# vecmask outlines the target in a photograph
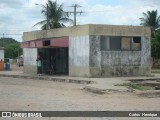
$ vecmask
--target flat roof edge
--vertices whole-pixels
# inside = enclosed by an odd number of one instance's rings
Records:
[[[47,30],[41,30],[28,32],[24,32],[23,35],[23,41],[27,41],[39,39],[50,38],[58,37],[71,36],[78,36],[95,35],[112,35],[129,36],[146,36],[150,36],[151,32],[151,31],[150,27],[138,26],[119,25],[115,25],[97,24],[87,24],[85,25],[79,25],[70,27],[62,28],[58,28]]]
[[[71,36],[84,35],[88,35],[89,33],[89,26],[88,24],[86,25],[80,25],[69,27],[62,28],[58,28],[47,30],[41,30],[28,32],[24,32],[23,35],[23,41],[33,40],[47,38],[62,37],[67,36]]]

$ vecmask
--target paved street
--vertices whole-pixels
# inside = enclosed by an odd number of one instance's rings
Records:
[[[3,111],[29,111],[27,110],[36,111],[90,111],[124,111],[129,110],[136,111],[149,111],[160,110],[160,98],[157,97],[153,98],[139,97],[130,93],[124,92],[109,92],[111,93],[101,95],[88,92],[82,89],[84,86],[83,84],[63,83],[55,82],[51,81],[27,79],[14,78],[0,77],[0,110]],[[61,119],[63,118],[58,118]]]

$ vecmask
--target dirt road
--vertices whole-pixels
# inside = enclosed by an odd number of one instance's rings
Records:
[[[41,80],[23,79],[14,78],[0,77],[0,110],[3,111],[29,111],[27,110],[36,111],[129,111],[127,110],[134,111],[159,111],[160,109],[160,98],[156,97],[157,98],[150,98],[140,97],[136,96],[131,93],[113,93],[105,94],[101,95],[88,92],[84,90],[82,90],[83,85],[79,84],[63,83],[61,83],[50,81]],[[96,117],[92,119],[96,120]],[[136,119],[131,118],[131,119],[135,120]]]
[[[23,71],[23,66],[20,66],[20,67],[16,64],[10,64],[11,71]]]

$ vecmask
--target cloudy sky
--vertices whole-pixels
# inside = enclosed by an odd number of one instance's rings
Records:
[[[132,25],[136,26],[141,24],[139,18],[142,17],[142,12],[145,12],[149,10],[158,10],[160,16],[160,0],[57,0],[58,3],[63,5],[65,11],[73,11],[73,8],[68,6],[72,6],[74,4],[78,4],[82,6],[77,9],[77,11],[83,11],[84,13],[80,15],[77,15],[77,23],[78,25],[87,24],[102,24],[123,25]],[[21,42],[22,40],[22,36],[23,32],[29,31],[40,30],[40,26],[34,27],[32,26],[39,21],[43,20],[44,18],[41,13],[41,6],[34,5],[37,3],[40,4],[45,4],[47,0],[0,0],[0,38],[3,37],[11,37]],[[73,19],[73,15],[70,15],[70,18]]]

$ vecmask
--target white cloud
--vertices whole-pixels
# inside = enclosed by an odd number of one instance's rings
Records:
[[[85,16],[84,14],[84,18],[82,17],[78,17],[82,19],[80,19],[79,24],[91,23],[106,24],[123,25],[140,25],[140,21],[139,18],[142,17],[142,12],[145,12],[149,10],[154,10],[160,8],[157,6],[160,6],[160,2],[155,0],[156,1],[144,0],[128,0],[126,4],[122,5],[113,5],[115,6],[99,4],[97,5],[91,6],[88,4],[89,8],[85,10],[90,12],[85,14],[88,14]]]
[[[158,9],[160,15],[160,0],[117,0],[113,1],[109,0],[103,1],[102,0],[96,1],[96,5],[94,0],[58,0],[56,1],[60,4],[64,3],[63,4],[66,11],[73,11],[73,7],[67,7],[77,3],[83,7],[77,8],[77,11],[81,11],[85,12],[81,15],[77,15],[77,23],[80,24],[105,24],[124,25],[137,25],[141,24],[139,18],[142,17],[142,12],[145,12],[149,10],[153,10]],[[33,25],[39,21],[43,20],[43,17],[41,13],[41,8],[40,6],[36,6],[35,3],[41,4],[45,4],[47,0],[0,0],[0,7],[4,9],[0,9],[0,34],[6,33],[11,34],[16,33],[21,34],[25,31],[31,31],[36,30],[40,28],[39,26],[33,28]],[[19,39],[17,40],[22,41],[20,36],[11,36],[11,35],[8,37],[13,37]],[[73,14],[69,17],[73,18]],[[114,5],[109,3],[114,2]],[[118,5],[115,3],[119,1]]]

